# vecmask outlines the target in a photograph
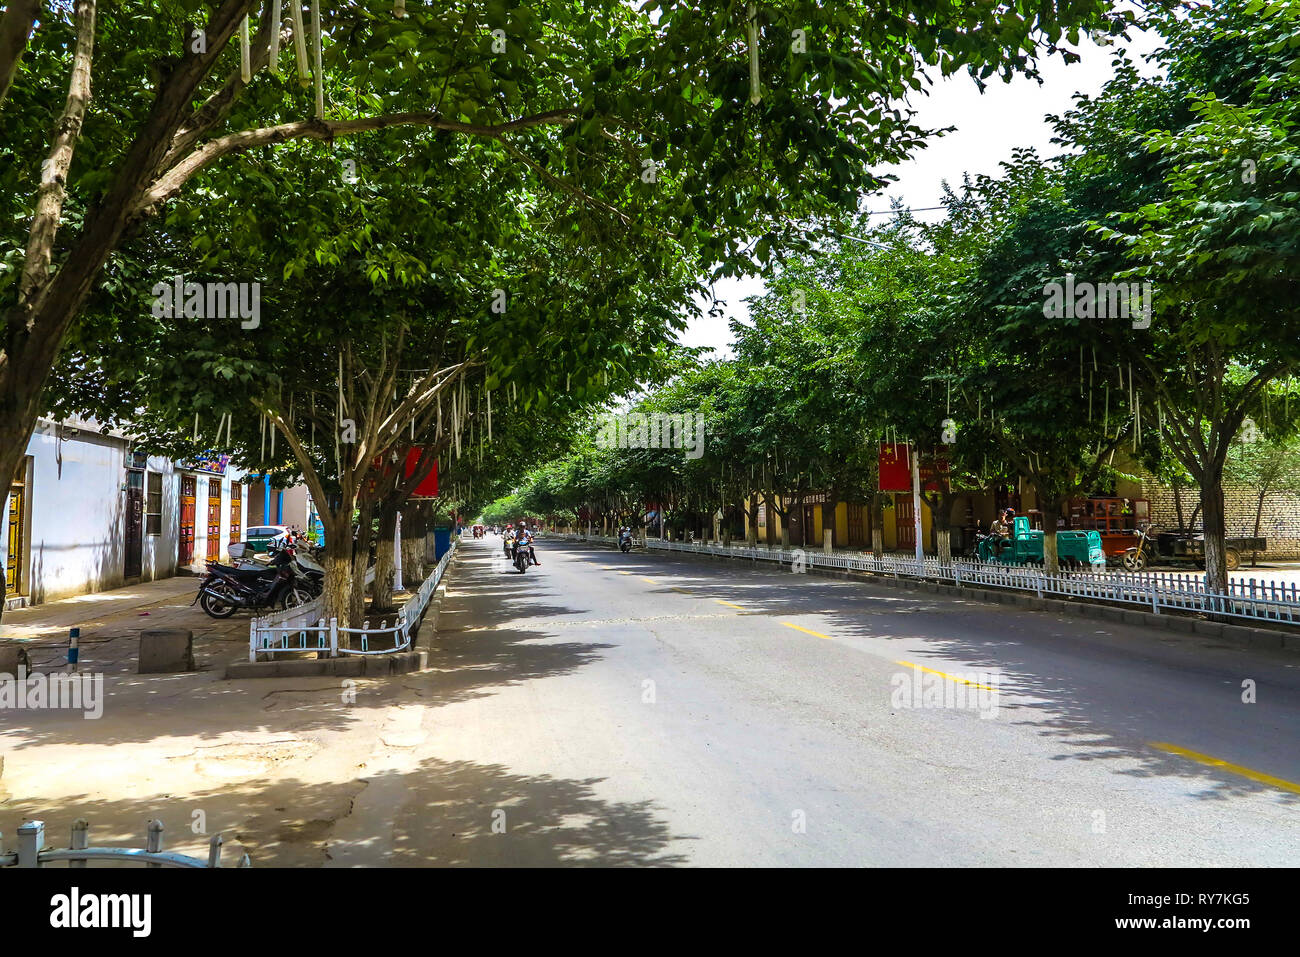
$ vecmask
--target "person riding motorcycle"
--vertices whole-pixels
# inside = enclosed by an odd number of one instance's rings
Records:
[[[525,548],[530,564],[540,566],[540,562],[537,560],[533,544],[534,539],[532,534],[529,530],[526,522],[521,522],[516,535],[516,549],[521,548]]]
[[[1006,508],[1000,514],[991,527],[990,531],[995,538],[993,543],[994,555],[999,556],[1006,545],[1009,543],[1013,528],[1014,512],[1011,508]]]
[[[512,551],[515,539],[515,531],[513,523],[508,523],[505,527],[502,536],[505,556],[509,559],[513,558]]]
[[[620,528],[619,537],[619,542],[621,550],[625,552],[629,550],[632,544],[632,533],[630,527],[624,526]]]

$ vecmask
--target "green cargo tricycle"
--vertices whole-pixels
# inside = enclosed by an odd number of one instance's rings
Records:
[[[1010,538],[1001,540],[1002,548],[997,551],[998,536],[986,535],[978,541],[977,552],[979,561],[994,564],[1021,566],[1044,564],[1043,531],[1030,529],[1028,517],[1016,517],[1013,521],[1013,533]],[[1094,570],[1105,570],[1105,559],[1100,534],[1094,530],[1059,530],[1056,536],[1058,563],[1062,570],[1079,570],[1090,567]]]

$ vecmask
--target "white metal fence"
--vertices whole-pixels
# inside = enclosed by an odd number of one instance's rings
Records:
[[[253,619],[250,623],[249,661],[257,661],[259,655],[271,656],[280,653],[317,652],[332,657],[343,655],[378,655],[402,652],[409,648],[433,594],[460,542],[453,537],[451,546],[438,562],[433,571],[398,610],[391,624],[384,618],[374,625],[367,619],[359,629],[340,626],[336,618],[326,619],[321,615],[323,600],[319,598],[298,607]],[[357,648],[351,648],[352,636],[356,636]],[[367,583],[373,580],[373,567],[368,574]]]
[[[647,538],[643,544],[649,549],[770,562],[794,568],[824,568],[954,584],[1032,592],[1038,597],[1082,599],[1131,605],[1156,614],[1170,610],[1216,615],[1246,620],[1300,624],[1300,585],[1240,578],[1231,581],[1227,592],[1208,592],[1203,578],[1192,574],[1155,572],[1065,571],[1051,576],[1038,568],[997,565],[962,559],[946,564],[929,558],[921,562],[908,556],[780,548],[752,547],[745,544],[686,543]],[[551,533],[554,537],[617,544],[615,537],[572,533]]]
[[[85,868],[89,861],[117,863],[143,863],[150,867],[216,868],[220,866],[221,850],[224,840],[223,835],[219,833],[210,838],[208,860],[204,860],[162,850],[163,824],[155,819],[147,824],[146,848],[91,847],[89,841],[89,823],[84,819],[79,819],[72,824],[71,843],[67,849],[45,849],[45,823],[39,820],[26,822],[18,828],[18,848],[16,852],[5,853],[0,840],[0,867],[36,868],[55,863],[67,863],[70,868]],[[248,855],[244,854],[238,867],[250,867]]]

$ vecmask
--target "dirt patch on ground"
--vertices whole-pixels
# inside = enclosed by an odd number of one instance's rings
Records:
[[[246,780],[270,775],[289,763],[308,759],[319,750],[319,745],[304,739],[295,738],[290,740],[279,740],[262,744],[228,744],[202,748],[190,754],[172,760],[193,761],[195,773],[210,779],[223,780]]]

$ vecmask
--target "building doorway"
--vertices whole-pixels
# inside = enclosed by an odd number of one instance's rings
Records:
[[[140,579],[142,568],[142,541],[144,490],[144,471],[128,470],[126,474],[126,497],[124,523],[125,527],[124,544],[124,575],[127,580]]]
[[[864,546],[866,542],[863,518],[864,508],[863,504],[847,503],[847,529],[849,546],[860,548]]]
[[[183,567],[190,565],[193,559],[195,540],[196,496],[197,478],[192,475],[182,475],[180,483],[180,514],[178,562]]]
[[[7,549],[5,575],[6,596],[25,595],[26,577],[24,573],[24,558],[26,551],[25,507],[26,502],[24,481],[12,483],[9,493],[9,500],[7,524]]]
[[[911,497],[897,496],[895,502],[897,545],[899,549],[906,548],[910,550],[915,550],[916,537],[914,503]]]
[[[210,560],[218,560],[221,552],[221,483],[219,478],[213,477],[207,480],[208,487],[207,526],[207,540],[206,557]]]

